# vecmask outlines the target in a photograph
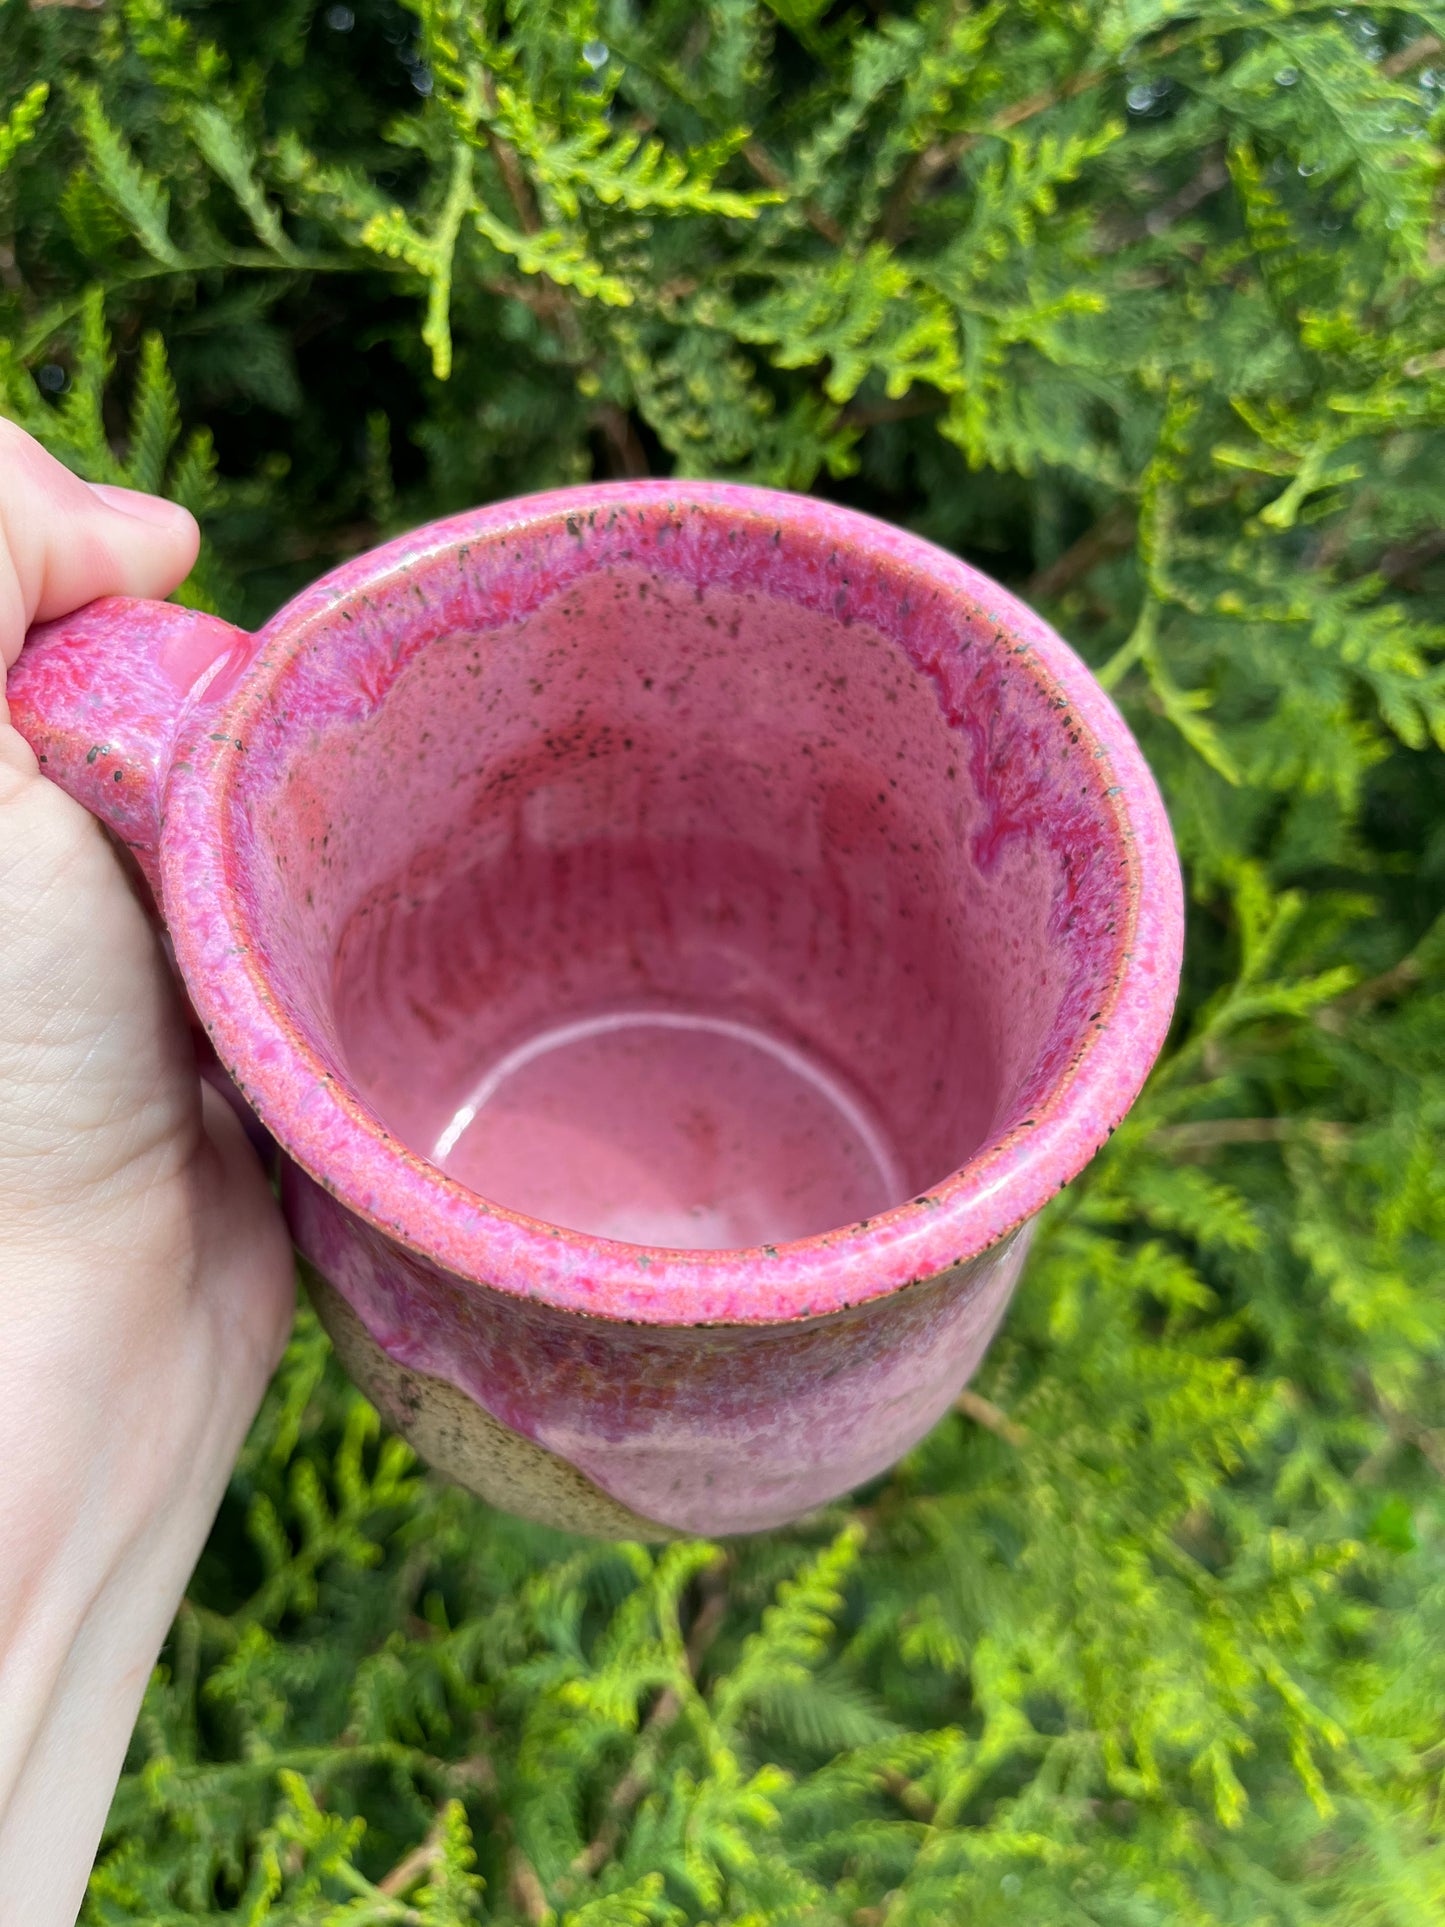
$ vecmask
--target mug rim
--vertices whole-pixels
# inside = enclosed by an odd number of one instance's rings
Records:
[[[873,517],[809,497],[744,485],[647,479],[548,491],[490,505],[425,525],[337,566],[285,605],[259,632],[244,668],[219,703],[200,703],[183,729],[168,785],[160,857],[164,907],[182,974],[224,1066],[288,1158],[381,1235],[469,1284],[598,1318],[664,1326],[783,1324],[843,1311],[968,1264],[1028,1221],[1091,1160],[1136,1099],[1169,1029],[1181,963],[1184,906],[1177,854],[1157,785],[1118,710],[1077,654],[1019,599],[947,551]],[[849,541],[871,558],[904,565],[1011,643],[1016,665],[1067,711],[1104,764],[1125,877],[1112,987],[1094,1028],[1029,1119],[1016,1124],[928,1191],[856,1223],[778,1244],[709,1251],[635,1245],[557,1227],[483,1199],[389,1133],[355,1090],[337,1081],[266,982],[228,825],[246,726],[292,661],[353,604],[455,549],[604,509],[671,507]]]

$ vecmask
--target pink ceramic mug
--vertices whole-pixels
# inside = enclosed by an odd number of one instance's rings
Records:
[[[976,1365],[1005,1309],[1038,1209],[1083,1166],[1132,1103],[1164,1037],[1177,984],[1182,919],[1178,866],[1157,789],[1116,711],[1069,648],[1013,597],[947,554],[873,520],[814,501],[735,486],[641,481],[558,492],[464,514],[387,544],[323,578],[253,636],[172,605],[109,599],[32,632],[9,685],[13,716],[54,777],[134,851],[159,900],[187,989],[225,1067],[283,1151],[284,1203],[323,1318],[352,1374],[427,1459],[502,1506],[584,1532],[643,1537],[749,1531],[786,1521],[881,1471],[938,1420]]]

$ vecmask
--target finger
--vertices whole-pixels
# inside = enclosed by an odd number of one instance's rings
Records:
[[[14,425],[0,419],[0,664],[7,668],[15,660],[30,624],[66,613],[101,595],[165,596],[184,578],[195,560],[200,538],[194,519],[185,509],[131,489],[84,483]]]

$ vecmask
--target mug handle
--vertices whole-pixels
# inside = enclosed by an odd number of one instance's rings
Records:
[[[150,599],[108,597],[30,630],[5,687],[12,722],[36,753],[45,774],[98,818],[136,860],[159,915],[162,909],[159,848],[165,789],[181,724],[199,702],[219,699],[232,688],[258,646],[258,638],[206,613]],[[216,1057],[197,1018],[189,1013],[198,1072],[229,1101],[265,1163],[274,1147]]]
[[[91,812],[131,851],[160,907],[159,844],[165,787],[181,723],[199,701],[228,691],[258,645],[256,637],[206,613],[149,599],[108,597],[30,630],[6,685],[11,721],[37,754],[44,773]]]

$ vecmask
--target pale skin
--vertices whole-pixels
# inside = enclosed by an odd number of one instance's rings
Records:
[[[258,1161],[228,1105],[198,1078],[186,1017],[154,930],[97,823],[45,777],[9,718],[0,681],[0,1923],[72,1927],[145,1685],[289,1326],[294,1279],[288,1238]],[[0,420],[0,672],[9,672],[31,623],[65,614],[101,594],[164,596],[185,577],[197,554],[197,527],[185,510],[130,491],[87,487],[13,426]]]

